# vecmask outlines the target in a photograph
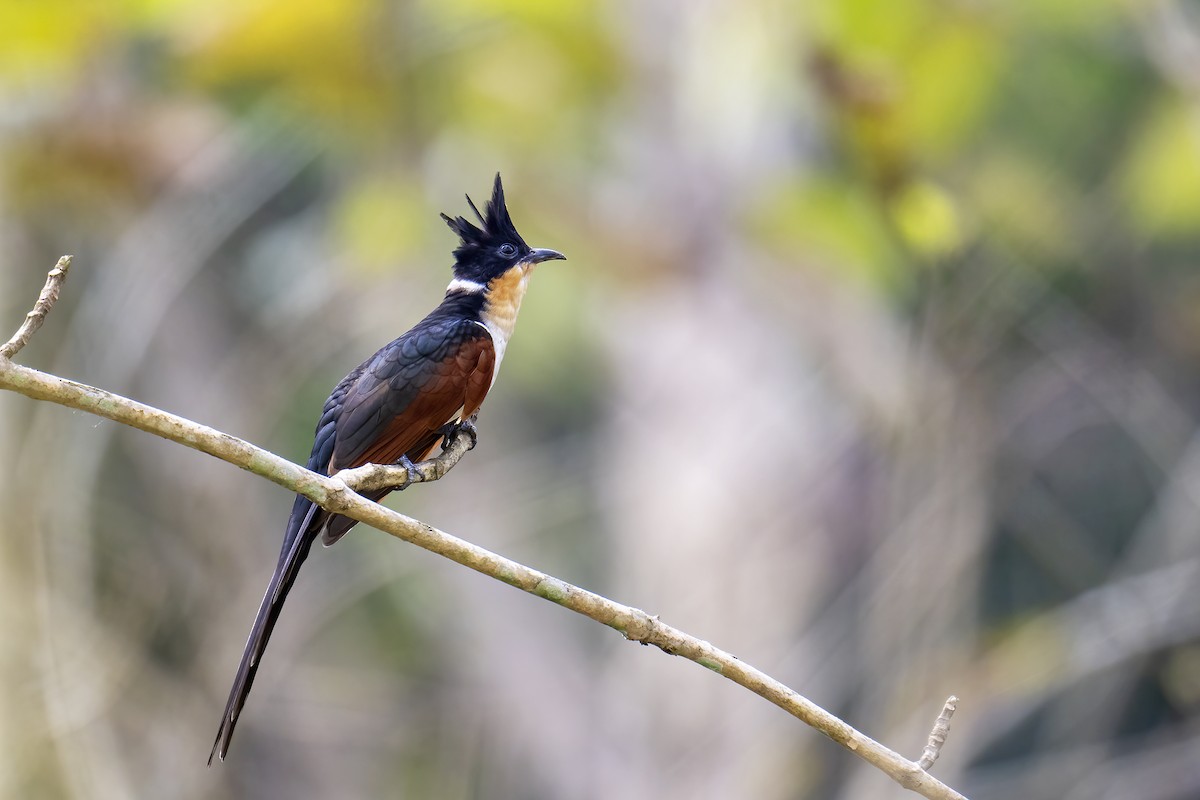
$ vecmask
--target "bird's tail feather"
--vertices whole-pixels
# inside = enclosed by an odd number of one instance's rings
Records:
[[[214,756],[223,760],[228,751],[236,724],[254,680],[260,662],[287,595],[295,581],[300,567],[306,558],[327,514],[311,503],[297,532],[282,555],[265,593],[249,635],[208,761],[211,766]]]

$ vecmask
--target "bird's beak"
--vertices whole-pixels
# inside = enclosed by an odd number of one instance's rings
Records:
[[[551,260],[566,260],[566,256],[555,250],[539,248],[533,248],[526,260],[531,263],[535,264]]]

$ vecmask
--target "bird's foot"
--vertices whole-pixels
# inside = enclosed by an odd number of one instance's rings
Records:
[[[415,465],[407,455],[403,455],[400,460],[396,462],[398,466],[404,467],[406,471],[406,477],[402,484],[395,489],[397,491],[402,491],[417,482],[417,471]]]
[[[470,445],[467,450],[474,449],[478,441],[478,433],[473,418],[454,423],[448,423],[442,430],[443,438],[443,453],[447,450],[454,439],[459,435],[467,435],[470,439]]]
[[[478,442],[478,432],[473,418],[462,421],[458,426],[458,431],[463,434],[468,435],[471,441],[468,450],[474,449]]]

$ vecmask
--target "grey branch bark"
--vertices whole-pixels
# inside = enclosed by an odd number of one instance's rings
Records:
[[[314,473],[259,447],[225,433],[101,389],[47,374],[12,362],[7,351],[18,352],[48,313],[67,274],[60,260],[28,320],[0,354],[0,388],[83,411],[162,437],[218,458],[305,496],[327,510],[366,524],[508,584],[576,612],[622,633],[629,640],[657,647],[665,653],[686,658],[746,688],[804,722],[884,772],[902,786],[932,800],[967,800],[963,795],[933,777],[921,765],[880,744],[770,676],[709,643],[677,629],[642,610],[619,603],[506,558],[357,495],[353,487],[399,485],[414,477],[405,467],[368,466],[329,477]],[[456,462],[470,449],[469,436],[453,437],[441,459]],[[449,468],[434,459],[414,466],[418,476],[432,475]]]

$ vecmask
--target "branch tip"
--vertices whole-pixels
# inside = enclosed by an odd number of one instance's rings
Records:
[[[939,756],[948,736],[950,721],[957,708],[959,698],[952,694],[945,702],[941,713],[936,720],[928,738],[927,743],[917,764],[922,770],[928,771],[932,766]]]
[[[0,346],[0,359],[10,359],[26,346],[33,335],[41,326],[50,310],[58,299],[61,288],[67,276],[72,260],[72,255],[64,255],[59,259],[54,268],[49,271],[46,282],[37,300],[16,332],[4,345]]]

